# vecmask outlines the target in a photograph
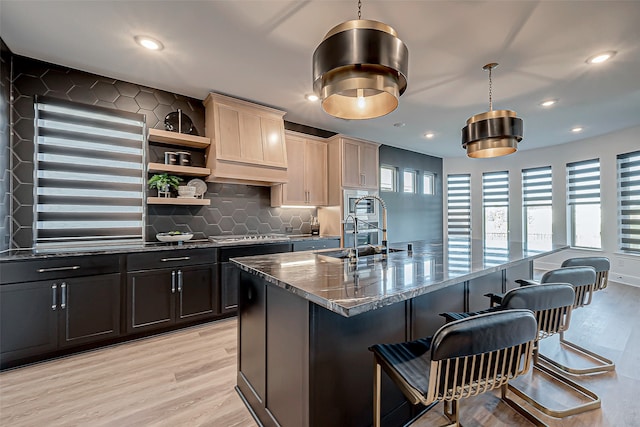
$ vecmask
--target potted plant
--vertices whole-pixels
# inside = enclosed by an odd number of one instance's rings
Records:
[[[149,188],[156,189],[158,190],[158,197],[170,197],[170,191],[172,188],[176,190],[182,180],[181,178],[176,176],[164,173],[162,174],[156,174],[151,177],[148,182]]]

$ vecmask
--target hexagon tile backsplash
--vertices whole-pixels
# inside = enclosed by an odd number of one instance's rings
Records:
[[[35,95],[43,95],[100,106],[144,114],[148,128],[164,128],[164,118],[167,114],[180,108],[190,117],[200,135],[204,135],[204,108],[201,100],[188,97],[47,63],[33,59],[11,54],[10,59],[14,65],[11,83],[13,123],[11,127],[12,140],[10,149],[13,162],[11,173],[12,199],[11,248],[32,247],[33,197],[34,114],[33,101]],[[284,232],[289,226],[295,234],[309,232],[311,216],[316,214],[314,209],[290,209],[270,208],[270,188],[239,185],[209,183],[206,197],[212,200],[210,207],[148,205],[146,237],[148,241],[155,241],[156,232],[177,230],[194,232],[196,240],[211,235]]]

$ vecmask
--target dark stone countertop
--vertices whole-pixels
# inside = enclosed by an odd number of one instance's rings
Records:
[[[530,252],[522,249],[522,242],[511,242],[508,249],[485,248],[481,240],[473,240],[466,257],[458,248],[455,253],[456,261],[462,261],[463,267],[458,263],[450,266],[442,260],[450,259],[450,255],[443,253],[443,244],[423,242],[411,242],[414,250],[410,253],[406,251],[407,243],[391,244],[392,248],[405,250],[390,253],[385,261],[380,254],[362,257],[356,267],[346,259],[335,258],[328,255],[341,251],[334,249],[232,258],[232,262],[244,271],[257,275],[272,284],[346,317],[352,316],[409,299],[497,271],[559,251],[568,247],[556,245],[546,251]]]
[[[110,245],[80,248],[64,248],[41,250],[37,250],[32,248],[16,249],[11,249],[0,252],[0,262],[34,259],[41,259],[54,258],[62,256],[66,257],[108,254],[119,254],[175,250],[186,250],[198,248],[221,248],[239,246],[272,243],[252,240],[226,243],[212,242],[203,238],[202,240],[191,240],[187,241],[182,244],[167,242],[149,242],[138,245]],[[339,236],[322,236],[310,235],[289,235],[289,242],[326,239],[339,239]],[[288,242],[286,240],[277,243]]]

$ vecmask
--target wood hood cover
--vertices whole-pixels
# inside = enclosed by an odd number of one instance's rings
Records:
[[[207,136],[211,138],[211,144],[206,153],[207,166],[212,172],[206,181],[268,186],[287,182],[287,159],[283,117],[286,112],[211,92],[204,101],[206,110],[205,121],[205,131]]]

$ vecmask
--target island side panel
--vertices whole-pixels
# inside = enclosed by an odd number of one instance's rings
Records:
[[[401,302],[347,318],[311,303],[310,346],[310,427],[340,426],[361,427],[372,425],[373,373],[373,355],[367,348],[377,343],[389,343],[407,341],[408,302]],[[382,390],[382,416],[400,408],[405,412],[398,415],[406,422],[410,419],[410,410],[402,394],[386,375],[383,375]],[[402,425],[403,423],[396,422],[388,425]]]
[[[308,374],[309,346],[309,307],[311,303],[306,300],[277,287],[267,285],[267,358],[266,365],[267,369],[266,408],[281,426],[309,427],[308,412],[309,378]]]
[[[514,288],[521,286],[515,282],[515,280],[524,279],[533,279],[534,269],[534,261],[529,261],[527,262],[523,262],[517,265],[506,270],[506,289],[507,291]]]
[[[238,364],[237,387],[243,398],[256,415],[265,426],[277,426],[265,411],[264,404],[266,385],[266,286],[259,277],[241,271],[238,289]]]
[[[444,318],[438,314],[445,312],[463,312],[465,305],[465,283],[463,282],[415,298],[411,300],[411,340],[432,336],[445,322]]]

